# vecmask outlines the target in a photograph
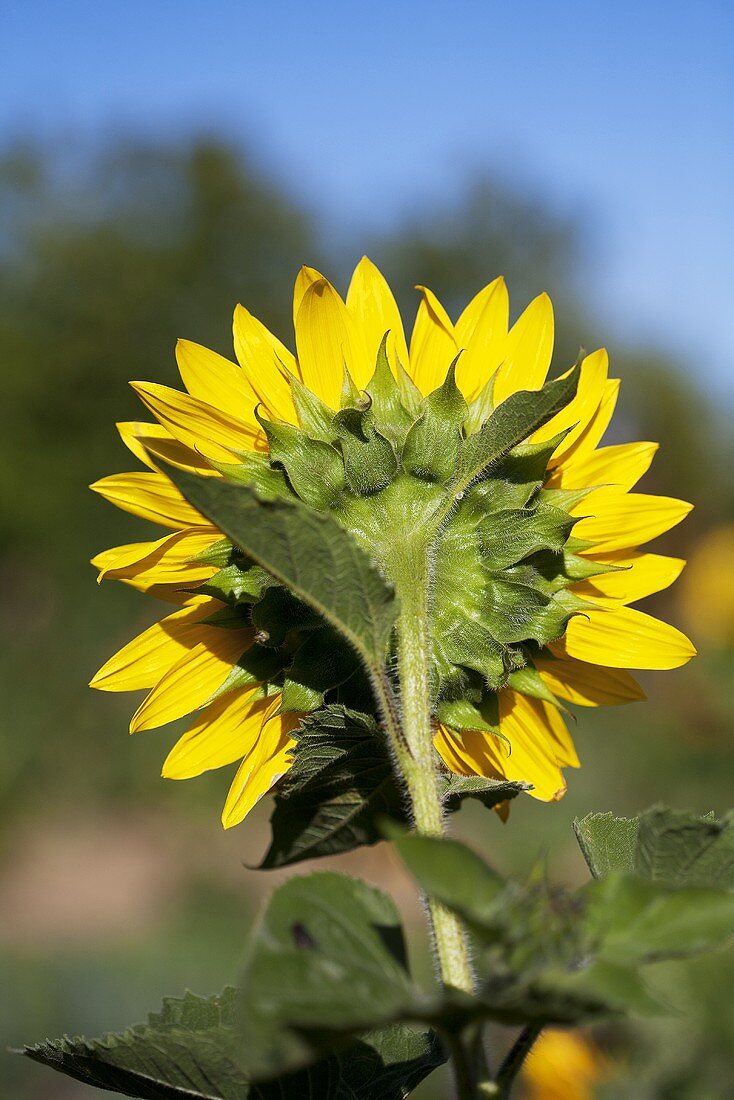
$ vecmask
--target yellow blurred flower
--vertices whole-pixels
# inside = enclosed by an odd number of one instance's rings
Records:
[[[606,1076],[608,1069],[607,1061],[595,1045],[578,1032],[559,1030],[548,1030],[543,1033],[531,1052],[523,1068],[521,1079],[524,1085],[526,1100],[593,1100],[596,1084]]]
[[[695,633],[700,638],[721,647],[734,645],[734,524],[727,524],[710,530],[698,541],[691,556],[683,583],[679,590],[679,599],[682,612]]]

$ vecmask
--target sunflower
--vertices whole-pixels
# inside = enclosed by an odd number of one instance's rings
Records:
[[[172,611],[113,655],[91,682],[106,691],[148,691],[132,718],[130,732],[145,731],[193,714],[193,723],[173,747],[163,765],[163,777],[182,779],[240,761],[222,813],[224,827],[236,825],[289,768],[296,729],[304,713],[331,701],[363,702],[370,689],[350,655],[335,661],[327,627],[227,539],[183,497],[164,471],[174,468],[204,477],[246,481],[265,494],[299,497],[306,506],[335,515],[389,577],[390,501],[399,490],[431,502],[455,474],[456,446],[480,431],[490,415],[514,394],[544,388],[553,350],[554,322],[550,299],[542,293],[510,327],[507,288],[500,277],[479,291],[454,323],[433,293],[423,286],[409,347],[396,302],[385,279],[366,257],[354,270],[345,301],[314,268],[301,269],[294,292],[295,356],[241,305],[234,312],[234,362],[188,340],[177,342],[176,359],[186,393],[147,381],[131,383],[155,422],[119,423],[121,439],[146,469],[104,478],[91,487],[113,504],[168,530],[156,540],[113,548],[92,559],[101,579],[116,579],[171,605]],[[566,791],[562,768],[580,764],[564,720],[567,703],[590,707],[628,703],[645,697],[629,669],[671,669],[686,663],[696,650],[681,632],[630,605],[672,584],[685,562],[638,549],[682,520],[692,506],[679,500],[631,491],[650,466],[658,445],[647,441],[600,447],[617,401],[619,382],[609,378],[607,353],[600,349],[580,359],[574,396],[458,497],[447,518],[434,563],[431,664],[436,751],[451,772],[527,781],[532,797],[555,801]],[[315,448],[313,462],[289,463],[294,439]],[[430,431],[443,432],[446,446],[425,449]],[[315,680],[302,670],[320,666]]]

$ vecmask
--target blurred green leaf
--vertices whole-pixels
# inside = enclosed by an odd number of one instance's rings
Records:
[[[627,965],[634,965],[666,959],[683,958],[716,948],[734,934],[734,894],[715,889],[671,887],[661,883],[647,882],[623,872],[615,872],[591,884],[583,890],[586,902],[583,926],[596,945],[597,954],[606,959]]]
[[[641,964],[689,956],[720,946],[734,931],[734,895],[723,891],[678,888],[646,881],[619,871],[574,893],[550,889],[540,878],[523,885],[505,881],[476,854],[459,842],[404,834],[395,836],[396,849],[423,891],[457,913],[472,930],[478,944],[477,964],[480,981],[477,1002],[466,1009],[504,1022],[569,1023],[632,1011],[649,1012],[661,1007],[641,981],[638,969]]]
[[[398,913],[390,898],[372,886],[352,878],[330,872],[320,872],[291,879],[274,891],[249,944],[242,979],[242,1005],[243,1047],[253,1079],[267,1079],[317,1060],[325,1047],[337,1045],[347,1036],[406,1018],[421,999],[408,974],[403,933]]]
[[[598,878],[614,870],[627,870],[652,881],[681,885],[723,888],[734,888],[734,814],[730,813],[719,820],[712,815],[696,815],[691,812],[671,810],[664,807],[652,807],[636,818],[616,818],[610,813],[591,814],[573,823],[578,841],[592,874]]]

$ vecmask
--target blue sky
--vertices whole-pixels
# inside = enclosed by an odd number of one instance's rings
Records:
[[[310,206],[336,217],[344,227],[384,225],[433,198],[455,194],[470,172],[481,167],[524,182],[560,210],[583,217],[593,229],[588,290],[610,332],[677,350],[715,393],[734,396],[734,8],[732,0],[601,2],[590,0],[456,0],[452,3],[374,0],[369,4],[199,0],[56,0],[6,0],[0,11],[0,142],[26,132],[93,136],[120,129],[175,133],[209,125],[252,145]]]

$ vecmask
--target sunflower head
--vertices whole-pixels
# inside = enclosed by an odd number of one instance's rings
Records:
[[[164,775],[179,779],[241,760],[223,815],[226,826],[237,822],[290,765],[294,731],[303,715],[334,701],[358,710],[374,710],[369,681],[357,654],[298,592],[288,587],[203,507],[198,511],[178,488],[196,478],[221,480],[266,502],[290,502],[309,525],[318,519],[338,525],[407,607],[419,592],[437,755],[452,772],[526,780],[538,798],[555,799],[566,789],[560,768],[579,764],[563,718],[567,702],[595,706],[643,697],[628,668],[672,668],[690,658],[694,649],[681,633],[627,606],[673,582],[684,563],[637,549],[684,517],[688,504],[629,492],[651,463],[656,446],[647,442],[598,447],[615,405],[618,383],[608,379],[606,353],[588,354],[554,381],[546,382],[553,345],[553,312],[543,294],[509,327],[506,285],[499,278],[479,292],[454,323],[425,287],[408,349],[395,299],[378,271],[366,258],[356,268],[345,303],[320,273],[304,268],[295,283],[296,357],[241,306],[234,315],[235,364],[195,344],[179,342],[176,355],[187,394],[150,383],[133,384],[157,423],[120,425],[123,439],[148,470],[104,479],[93,487],[121,507],[173,529],[155,542],[115,548],[95,558],[101,577],[114,577],[180,606],[128,645],[100,670],[92,685],[108,690],[149,689],[130,727],[144,730],[195,711],[194,722],[165,760]],[[388,639],[381,658],[390,670],[394,643]]]

